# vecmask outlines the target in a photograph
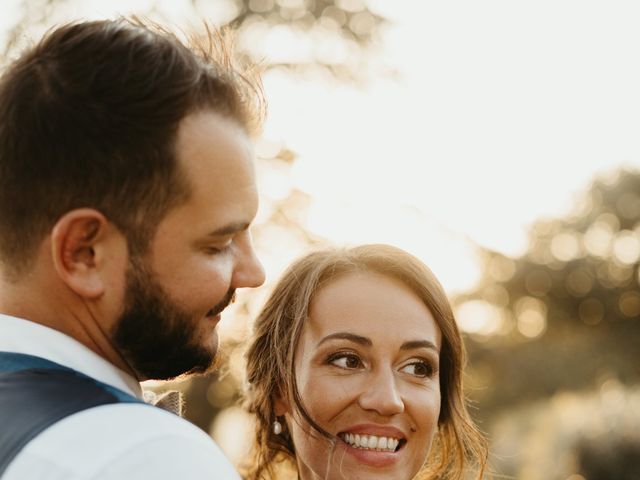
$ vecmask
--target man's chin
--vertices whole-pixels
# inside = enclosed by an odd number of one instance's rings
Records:
[[[206,349],[202,348],[183,349],[182,351],[173,351],[174,355],[165,358],[161,361],[145,361],[138,358],[131,362],[140,380],[157,380],[164,381],[195,376],[207,375],[217,368],[220,363],[220,357],[217,353],[217,340],[214,345]]]
[[[221,357],[218,353],[218,338],[216,333],[214,333],[214,337],[211,342],[211,344],[207,349],[206,361],[204,361],[205,357],[203,356],[201,361],[187,371],[180,374],[178,377],[200,376],[209,374],[220,367],[221,361]]]

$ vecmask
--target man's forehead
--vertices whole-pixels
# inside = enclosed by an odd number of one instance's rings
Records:
[[[206,144],[225,144],[231,141],[246,151],[242,152],[252,158],[253,152],[253,145],[249,136],[241,125],[233,119],[222,115],[212,110],[205,110],[189,114],[182,119],[178,129],[176,141],[176,146],[178,154],[189,154]]]
[[[251,143],[249,138],[233,121],[212,112],[201,112],[187,116],[181,124],[176,145],[176,152],[178,167],[187,183],[190,194],[185,203],[177,206],[166,218],[172,229],[179,228],[186,229],[201,238],[229,235],[246,230],[255,217],[258,206],[258,197]]]

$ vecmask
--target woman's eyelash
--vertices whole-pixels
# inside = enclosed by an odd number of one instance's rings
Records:
[[[406,373],[422,378],[426,378],[430,377],[435,373],[435,369],[431,362],[421,359],[417,359],[405,365],[401,370],[406,371],[410,366],[409,370],[413,370]]]
[[[336,352],[336,353],[329,355],[326,361],[329,364],[337,366],[341,368],[350,369],[357,368],[362,365],[362,361],[361,361],[359,356],[354,353],[350,352]]]
[[[356,353],[350,352],[336,352],[328,356],[325,363],[342,369],[349,370],[357,369],[362,367],[363,363],[360,357]],[[398,370],[418,378],[432,378],[436,372],[436,368],[431,361],[423,359],[414,359],[404,365]]]

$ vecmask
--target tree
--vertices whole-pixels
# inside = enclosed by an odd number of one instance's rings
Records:
[[[487,429],[496,428],[502,432],[520,430],[511,443],[519,443],[523,451],[532,442],[545,443],[554,442],[578,455],[584,472],[603,472],[640,442],[639,438],[615,438],[628,450],[611,452],[609,460],[595,461],[590,454],[602,450],[605,438],[585,440],[573,439],[587,425],[591,414],[581,415],[581,426],[570,434],[561,430],[568,427],[561,419],[583,407],[587,394],[607,397],[606,389],[613,385],[621,392],[640,383],[640,297],[639,288],[640,232],[640,173],[622,170],[595,180],[576,205],[575,211],[567,217],[540,221],[531,227],[528,251],[519,258],[509,258],[497,252],[480,250],[484,275],[475,290],[455,299],[460,325],[470,333],[467,344],[469,350],[471,395],[477,404],[476,415]],[[578,396],[561,408],[556,404],[569,395]],[[585,408],[600,419],[598,407]],[[545,471],[539,478],[561,478]],[[535,461],[539,472],[543,461],[541,453]],[[516,475],[519,469],[501,473]],[[594,405],[601,405],[601,400],[589,401]],[[621,472],[630,470],[618,463]],[[615,398],[625,398],[622,393],[616,393]]]
[[[280,68],[301,71],[310,71],[322,69],[343,77],[358,78],[362,71],[363,55],[377,36],[385,20],[369,8],[364,0],[184,0],[170,3],[156,1],[146,2],[141,1],[136,14],[174,25],[176,21],[176,12],[180,13],[178,19],[190,29],[201,27],[203,20],[221,27],[228,27],[237,34],[237,47],[240,54],[262,63],[267,69]],[[16,20],[6,33],[4,47],[0,52],[4,58],[20,44],[23,36],[42,32],[54,24],[71,20],[84,13],[94,3],[75,0],[25,0],[19,3],[19,11]],[[295,53],[283,56],[265,57],[264,48],[269,41],[294,43],[297,47]],[[137,8],[134,0],[131,8]]]

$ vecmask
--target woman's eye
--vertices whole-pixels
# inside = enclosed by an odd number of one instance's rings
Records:
[[[422,360],[418,360],[410,363],[405,366],[400,370],[411,375],[422,378],[426,378],[432,375],[434,370],[431,365],[427,362]]]
[[[360,359],[357,355],[351,354],[339,354],[333,356],[329,359],[329,363],[338,367],[346,369],[356,369],[361,367],[362,363]]]

